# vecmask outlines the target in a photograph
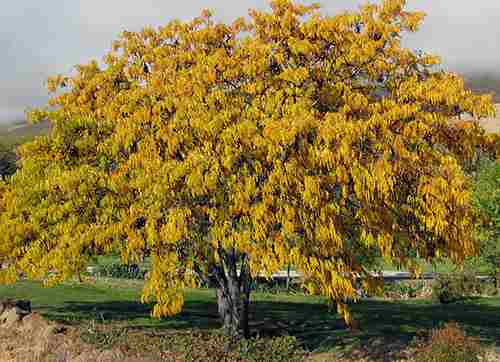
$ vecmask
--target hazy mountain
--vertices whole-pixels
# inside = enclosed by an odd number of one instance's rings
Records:
[[[18,144],[31,140],[35,137],[41,135],[48,134],[51,126],[49,121],[45,121],[38,123],[34,125],[30,125],[27,121],[21,121],[15,124],[4,124],[0,126],[0,143],[9,147]]]
[[[466,87],[469,88],[478,93],[494,93],[494,103],[500,103],[500,74],[490,73],[492,72],[485,72],[477,71],[468,73],[462,75],[464,79]]]

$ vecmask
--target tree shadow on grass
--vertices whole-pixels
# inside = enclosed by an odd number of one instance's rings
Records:
[[[493,303],[483,300],[474,300],[462,303],[443,305],[426,302],[397,302],[365,300],[351,306],[353,317],[360,322],[360,332],[354,333],[350,332],[335,311],[329,311],[327,306],[322,304],[270,301],[253,301],[250,312],[251,328],[263,335],[274,335],[287,334],[297,337],[308,350],[323,351],[348,351],[353,347],[370,345],[375,340],[384,345],[395,343],[405,345],[415,337],[418,330],[427,330],[438,327],[444,322],[455,321],[461,325],[469,335],[479,336],[485,343],[494,343],[500,341],[500,299],[495,299]],[[151,305],[130,301],[84,302],[68,301],[62,306],[54,307],[46,306],[42,308],[43,314],[51,319],[60,320],[119,322],[131,329],[141,329],[154,331],[192,329],[207,330],[220,328],[215,301],[193,301],[187,300],[183,310],[179,315],[158,320],[150,318]]]
[[[375,337],[383,339],[385,343],[399,342],[408,343],[416,336],[416,332],[420,330],[428,330],[439,327],[444,323],[450,321],[455,321],[465,330],[467,335],[478,336],[484,343],[500,343],[500,304],[498,299],[489,302],[485,299],[477,299],[445,305],[437,303],[419,301],[397,302],[366,300],[353,306],[354,317],[359,320],[363,331],[358,338],[361,343],[369,343],[371,338]]]
[[[77,323],[94,320],[98,322],[107,323],[114,323],[118,322],[132,328],[182,329],[187,328],[212,329],[218,327],[217,312],[217,307],[215,303],[205,302],[186,302],[181,313],[175,316],[158,319],[150,317],[153,304],[143,304],[139,302],[118,300],[116,301],[92,302],[67,301],[61,306],[52,307],[50,306],[40,306],[39,308],[44,316],[52,320],[62,322]]]

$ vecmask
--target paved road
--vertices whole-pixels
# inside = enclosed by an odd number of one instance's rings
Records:
[[[409,272],[395,271],[384,271],[382,272],[384,279],[392,279],[396,280],[405,279],[411,279],[411,275]],[[273,278],[287,278],[287,271],[281,271],[272,275]],[[435,273],[431,272],[426,272],[422,274],[422,279],[432,279],[435,277]],[[301,274],[295,271],[290,271],[290,278],[297,278],[301,276]]]
[[[412,279],[410,272],[398,271],[382,271],[383,278],[387,280],[399,280]],[[424,272],[421,277],[424,279],[434,279],[437,273],[431,272]],[[287,278],[287,271],[281,271],[272,275],[273,278]],[[294,271],[290,271],[290,278],[297,278],[302,275]],[[480,279],[489,278],[488,276],[479,276]]]

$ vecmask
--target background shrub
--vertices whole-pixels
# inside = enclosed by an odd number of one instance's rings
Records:
[[[10,176],[16,172],[16,153],[13,147],[10,147],[0,142],[0,176],[5,177]]]
[[[415,298],[427,294],[428,289],[428,285],[425,281],[419,280],[406,280],[402,281],[388,282],[384,283],[384,295],[393,297],[402,298]]]
[[[305,291],[300,280],[295,279],[291,279],[288,288],[286,284],[286,279],[270,278],[272,279],[260,278],[253,278],[251,285],[252,291],[266,293],[278,294],[281,293],[292,293],[290,294],[304,293]]]
[[[433,291],[433,297],[444,304],[455,302],[477,295],[481,294],[481,283],[474,273],[466,272],[454,272],[456,273],[438,274],[434,281],[432,289]]]
[[[476,226],[476,230],[480,243],[480,251],[478,256],[467,260],[467,267],[471,270],[476,270],[482,273],[486,273],[495,278],[497,288],[500,287],[500,161],[483,160],[475,177],[473,204],[481,216],[480,220]]]
[[[430,339],[425,343],[420,345],[417,351],[415,362],[472,362],[481,361],[485,354],[484,350],[481,346],[477,337],[467,337],[464,332],[456,322],[449,322],[439,329],[431,330]]]
[[[104,264],[99,267],[99,275],[105,277],[117,278],[126,279],[143,279],[147,271],[145,269],[141,269],[137,264],[132,264],[128,265],[117,262],[116,263]]]

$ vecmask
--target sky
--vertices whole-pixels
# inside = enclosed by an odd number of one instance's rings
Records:
[[[86,63],[92,59],[101,60],[119,34],[124,30],[139,31],[145,26],[160,26],[175,18],[186,20],[198,15],[204,7],[214,11],[216,19],[228,22],[239,16],[246,16],[249,8],[268,9],[268,2],[264,0],[116,0],[52,0],[42,2],[38,0],[16,0],[3,3],[0,15],[0,48],[3,54],[0,58],[0,123],[7,123],[24,118],[24,110],[46,104],[48,96],[44,83],[49,75],[71,73],[74,65]],[[500,0],[407,0],[407,9],[424,11],[427,15],[417,33],[403,35],[403,43],[406,47],[440,55],[446,68],[460,73],[473,72],[496,72],[500,65],[500,52],[496,49],[500,36]],[[355,10],[367,0],[314,0],[322,4],[322,14],[332,15],[345,10]]]

